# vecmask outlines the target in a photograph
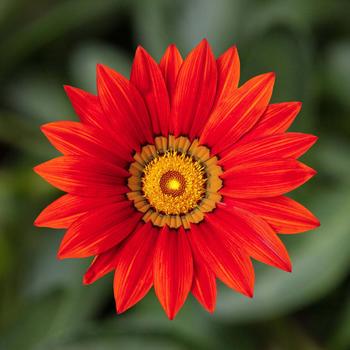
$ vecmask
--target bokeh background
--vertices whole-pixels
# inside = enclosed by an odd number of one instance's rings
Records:
[[[339,0],[220,0],[147,1],[97,0],[0,0],[0,306],[0,350],[45,350],[174,349],[303,350],[350,350],[350,94],[350,2]],[[81,280],[89,260],[58,261],[55,254],[64,231],[34,228],[32,223],[39,211],[60,194],[33,173],[31,167],[57,155],[39,130],[40,124],[55,120],[76,119],[63,90],[63,84],[71,84],[95,93],[95,63],[104,63],[128,76],[134,50],[140,43],[158,60],[169,43],[176,43],[184,55],[205,36],[217,55],[233,44],[237,44],[241,59],[243,81],[258,73],[276,71],[277,77],[273,98],[274,102],[297,100],[303,101],[303,108],[292,130],[317,134],[321,139],[303,160],[317,170],[319,175],[292,195],[310,208],[320,219],[323,226],[312,232],[282,238],[290,251],[295,270],[290,274],[255,263],[257,279],[254,300],[249,300],[220,285],[216,314],[207,314],[191,297],[174,321],[168,321],[153,293],[131,310],[120,316],[115,314],[111,274],[90,286],[83,286]]]

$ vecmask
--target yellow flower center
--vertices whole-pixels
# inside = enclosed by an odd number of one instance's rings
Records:
[[[205,172],[203,167],[200,162],[196,161],[192,157],[176,151],[168,151],[165,153],[155,158],[145,166],[142,179],[142,188],[144,196],[156,211],[168,214],[184,214],[196,207],[206,191],[205,185],[206,181]]]
[[[151,221],[154,226],[161,227],[167,226],[173,229],[181,227],[188,230],[192,224],[197,224],[204,220],[205,213],[212,212],[222,197],[219,192],[222,186],[222,181],[220,177],[222,170],[217,163],[217,156],[211,156],[209,148],[199,144],[198,139],[191,141],[185,136],[168,135],[167,137],[161,136],[155,137],[153,144],[144,145],[140,151],[134,154],[134,160],[129,167],[128,186],[130,190],[127,194],[128,199],[133,202],[135,209],[142,213],[144,222]]]
[[[174,179],[170,179],[167,183],[168,184],[166,184],[169,190],[177,190],[179,189],[181,184],[180,183],[176,178],[172,178]]]

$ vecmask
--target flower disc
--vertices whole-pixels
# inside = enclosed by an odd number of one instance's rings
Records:
[[[194,208],[202,198],[205,191],[205,184],[206,180],[204,170],[200,162],[196,161],[190,156],[180,153],[170,151],[160,156],[155,158],[145,166],[142,182],[143,184],[142,189],[147,200],[157,211],[167,214],[185,214]]]
[[[210,155],[210,151],[207,147],[198,145],[198,140],[191,141],[186,137],[175,137],[171,135],[167,138],[163,137],[156,137],[154,145],[143,146],[142,151],[134,156],[135,161],[131,165],[129,170],[132,175],[127,182],[132,191],[128,193],[129,199],[133,200],[136,208],[140,211],[145,213],[144,218],[145,222],[151,220],[155,226],[163,226],[167,223],[170,228],[177,228],[181,225],[188,229],[190,223],[198,223],[204,219],[203,213],[212,211],[221,198],[218,192],[222,185],[219,175],[223,172],[217,164],[217,158]]]

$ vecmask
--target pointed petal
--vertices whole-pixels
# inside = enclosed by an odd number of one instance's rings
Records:
[[[187,235],[182,227],[177,231],[171,230],[165,225],[160,234],[156,247],[154,258],[153,272],[155,292],[169,319],[173,319],[184,303],[191,288],[193,277],[193,262],[191,249],[188,242]]]
[[[109,204],[94,210],[81,217],[72,224],[64,236],[57,256],[61,259],[68,258],[82,258],[100,254],[115,246],[125,239],[135,228],[142,216],[143,215],[132,208],[132,204],[128,201]]]
[[[89,124],[94,126],[98,128],[103,128],[106,124],[106,119],[98,97],[82,90],[71,86],[66,85],[64,88],[69,98],[76,113],[79,117],[82,123]]]
[[[183,60],[180,53],[174,44],[173,44],[168,47],[160,61],[159,65],[161,70],[169,93],[170,101],[172,101],[175,89],[176,80],[181,66],[183,62]]]
[[[285,132],[290,126],[293,122],[299,112],[301,108],[301,102],[283,102],[285,103],[270,104],[264,113],[254,127],[246,134],[242,138],[238,143],[245,143],[255,139]]]
[[[53,202],[44,209],[35,220],[34,224],[39,227],[62,228],[67,228],[82,215],[89,211],[108,203],[105,197],[97,198],[90,198],[70,195],[70,193],[62,196]],[[115,203],[125,199],[125,197],[120,195],[112,198]],[[110,201],[109,197],[108,201]]]
[[[216,101],[215,105],[219,104],[223,100],[229,98],[237,88],[238,86],[240,75],[240,62],[237,49],[235,46],[230,48],[217,59],[218,82],[216,96]]]
[[[167,136],[169,131],[170,106],[168,93],[162,73],[158,65],[150,55],[140,45],[136,51],[136,52],[132,68],[130,81],[141,93],[144,99],[151,118],[153,133],[156,135],[162,134],[163,136]]]
[[[317,140],[317,136],[299,133],[285,133],[265,137],[239,145],[235,147],[221,159],[219,160],[219,164],[228,169],[236,165],[254,161],[261,161],[267,159],[292,158],[298,158],[308,150]]]
[[[92,126],[76,122],[66,121],[59,121],[46,124],[41,126],[41,130],[46,136],[55,148],[64,154],[71,155],[85,155],[108,161],[116,164],[120,166],[124,166],[126,162],[130,162],[132,160],[131,153],[127,151],[124,147],[114,140],[109,137],[109,135]]]
[[[175,125],[175,135],[189,135],[192,140],[195,136],[199,136],[209,116],[215,97],[217,78],[217,71],[215,59],[207,41],[203,40],[194,50],[192,50],[182,65],[177,79],[172,106],[172,115]]]
[[[255,77],[251,79],[220,103],[214,110],[200,137],[200,143],[209,145],[213,155],[224,151],[236,142],[255,125],[265,110],[271,97],[275,78],[273,72]]]
[[[64,156],[50,160],[35,167],[34,170],[50,184],[66,192],[80,196],[90,197],[101,196],[114,196],[123,193],[127,193],[128,189],[125,184],[125,179],[129,174],[126,170],[112,164],[83,156]]]
[[[193,253],[194,273],[192,288],[192,293],[198,301],[206,310],[210,312],[214,312],[216,300],[216,277],[214,273],[205,263],[198,254]]]
[[[96,256],[95,257],[90,265],[83,278],[83,284],[91,284],[102,277],[116,269],[117,264],[119,256],[120,244]]]
[[[228,203],[251,212],[261,217],[266,221],[279,233],[291,234],[303,232],[314,229],[320,225],[319,220],[306,208],[299,203],[287,197],[280,196],[276,197],[250,200],[240,199],[227,199]]]
[[[215,217],[212,215],[208,215],[207,220],[215,227],[220,228],[228,232],[237,243],[252,257],[264,263],[281,269],[290,272],[291,270],[291,262],[287,250],[273,229],[261,218],[245,210],[223,203],[215,212]]]
[[[108,121],[112,129],[116,129],[120,134],[120,142],[128,145],[134,150],[139,151],[141,144],[147,142],[152,143],[153,139],[151,129],[151,124],[146,107],[140,94],[134,86],[122,75],[103,65],[97,65],[97,74],[98,94],[103,110],[108,117]]]
[[[153,285],[153,275],[152,271],[153,265],[153,257],[156,244],[159,234],[159,230],[154,227],[150,221],[140,227],[125,243],[120,254],[114,280],[114,292],[118,313],[124,312],[135,304],[145,296]]]
[[[220,191],[222,194],[232,198],[247,198],[270,197],[277,196],[291,191],[300,186],[314,176],[316,172],[302,163],[292,159],[287,159],[283,160],[269,160],[252,162],[238,165],[229,169],[221,176],[224,180],[224,188]]]
[[[253,297],[254,279],[254,273],[253,266],[248,256],[237,243],[226,231],[209,226],[207,221],[199,225],[192,225],[190,234],[188,235],[194,254],[198,254],[214,272],[218,278],[228,286],[247,296]]]

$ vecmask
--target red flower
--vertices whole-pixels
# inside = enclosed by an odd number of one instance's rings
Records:
[[[129,80],[102,64],[97,67],[98,96],[67,86],[66,91],[81,122],[62,121],[46,124],[41,129],[51,142],[63,155],[36,167],[35,171],[54,186],[67,193],[48,206],[34,222],[38,226],[68,229],[59,248],[58,258],[95,257],[84,277],[84,284],[92,283],[107,273],[115,270],[114,291],[118,312],[123,312],[143,298],[152,286],[168,316],[171,320],[183,305],[190,291],[208,311],[214,311],[216,295],[216,277],[243,295],[253,296],[254,274],[251,258],[290,272],[291,264],[287,251],[276,233],[297,233],[316,228],[320,223],[305,207],[284,195],[309,180],[316,172],[297,160],[316,142],[316,136],[286,132],[301,108],[300,102],[269,104],[275,77],[272,73],[257,76],[238,87],[240,70],[237,50],[233,46],[216,60],[207,42],[203,40],[184,61],[175,46],[170,45],[158,65],[141,46],[137,49]]]

